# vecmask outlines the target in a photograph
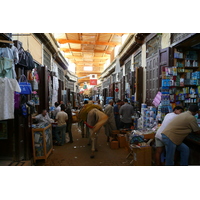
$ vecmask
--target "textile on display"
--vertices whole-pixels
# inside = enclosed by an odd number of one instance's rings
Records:
[[[53,104],[58,101],[58,91],[59,87],[58,78],[57,77],[53,76],[53,87],[52,100],[52,104]]]
[[[15,64],[17,64],[19,60],[18,53],[18,51],[16,47],[14,46],[10,47],[12,48],[5,47],[7,48],[0,48],[0,57],[6,58],[12,60],[10,64],[7,63],[6,65],[6,69],[5,69],[7,72],[5,76],[6,77],[15,79],[16,77],[15,68]],[[1,73],[1,69],[3,68],[2,64],[2,60],[0,63],[0,75]],[[8,69],[9,66],[9,71]],[[0,76],[2,77],[1,74]]]
[[[14,92],[16,92],[20,93],[21,91],[20,87],[16,79],[10,79],[6,77],[4,78],[0,78],[0,105],[1,109],[0,116],[0,120],[14,119]]]

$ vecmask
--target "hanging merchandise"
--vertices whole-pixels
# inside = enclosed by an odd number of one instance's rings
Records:
[[[14,47],[10,48],[6,47],[7,48],[0,48],[0,56],[1,58],[0,63],[0,77],[6,77],[15,79],[16,77],[15,68],[15,64],[17,64],[18,60],[18,52],[16,48]],[[3,71],[3,74],[1,74],[2,73]]]
[[[35,63],[34,65],[33,59],[30,53],[29,52],[24,50],[22,46],[18,51],[19,51],[19,61],[17,65],[15,66],[22,68],[26,68],[27,70],[31,70],[35,68]]]
[[[34,101],[35,105],[39,105],[39,96],[36,94],[32,93],[32,100]]]
[[[28,95],[32,93],[32,89],[31,84],[27,82],[26,76],[24,74],[20,76],[19,83],[21,90],[21,94],[28,94]]]
[[[26,103],[25,103],[21,105],[20,108],[20,109],[22,116],[26,117],[28,115],[27,106],[26,108]]]
[[[1,55],[0,60],[0,77],[5,78],[5,77],[12,78],[12,68],[13,60],[5,57],[2,57]]]
[[[58,101],[58,91],[59,87],[58,78],[57,77],[53,76],[53,87],[52,100],[52,104],[53,104]]]
[[[15,109],[19,109],[20,105],[20,94],[16,92],[14,92],[14,107]]]
[[[49,86],[48,84],[49,94],[49,100],[52,106],[55,102],[52,102],[52,97],[53,93],[52,82],[50,74],[48,77]]]
[[[34,79],[32,82],[32,86],[33,90],[38,90],[38,82]]]
[[[18,92],[19,94],[21,91],[21,90],[18,83],[16,79],[10,79],[6,77],[7,78],[0,78],[0,106],[1,110],[0,115],[0,120],[14,119],[14,91]]]
[[[30,100],[26,103],[28,106],[29,110],[29,114],[31,114],[36,113],[35,104],[36,103],[32,100]]]

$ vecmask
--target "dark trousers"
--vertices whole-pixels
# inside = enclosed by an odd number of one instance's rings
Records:
[[[72,133],[71,128],[72,130],[72,122],[68,122],[66,128],[66,132],[68,132],[70,140],[71,143],[73,140]]]
[[[120,129],[126,128],[130,129],[128,128],[132,128],[130,127],[134,124],[130,123],[125,123],[121,121],[120,124]]]
[[[117,129],[118,131],[120,128],[120,117],[118,115],[116,118],[115,116],[115,121]]]

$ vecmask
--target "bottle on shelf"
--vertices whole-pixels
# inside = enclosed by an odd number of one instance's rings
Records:
[[[196,67],[196,63],[194,59],[192,66],[195,67]]]
[[[187,67],[190,67],[190,60],[188,60],[187,63]]]
[[[185,67],[187,67],[187,60],[185,60]]]

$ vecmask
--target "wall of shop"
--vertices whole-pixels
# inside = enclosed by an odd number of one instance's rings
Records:
[[[161,44],[161,49],[162,49],[166,48],[170,46],[171,34],[172,33],[162,33]]]
[[[13,36],[13,40],[20,40],[18,41],[22,42],[22,47],[23,45],[24,50],[29,50],[29,51],[31,54],[34,60],[38,62],[38,64],[42,64],[42,43],[32,34],[29,35],[31,36],[21,35],[17,36]]]
[[[142,56],[142,60],[143,74],[143,102],[147,101],[146,100],[146,43],[142,45],[142,53],[141,51]]]

